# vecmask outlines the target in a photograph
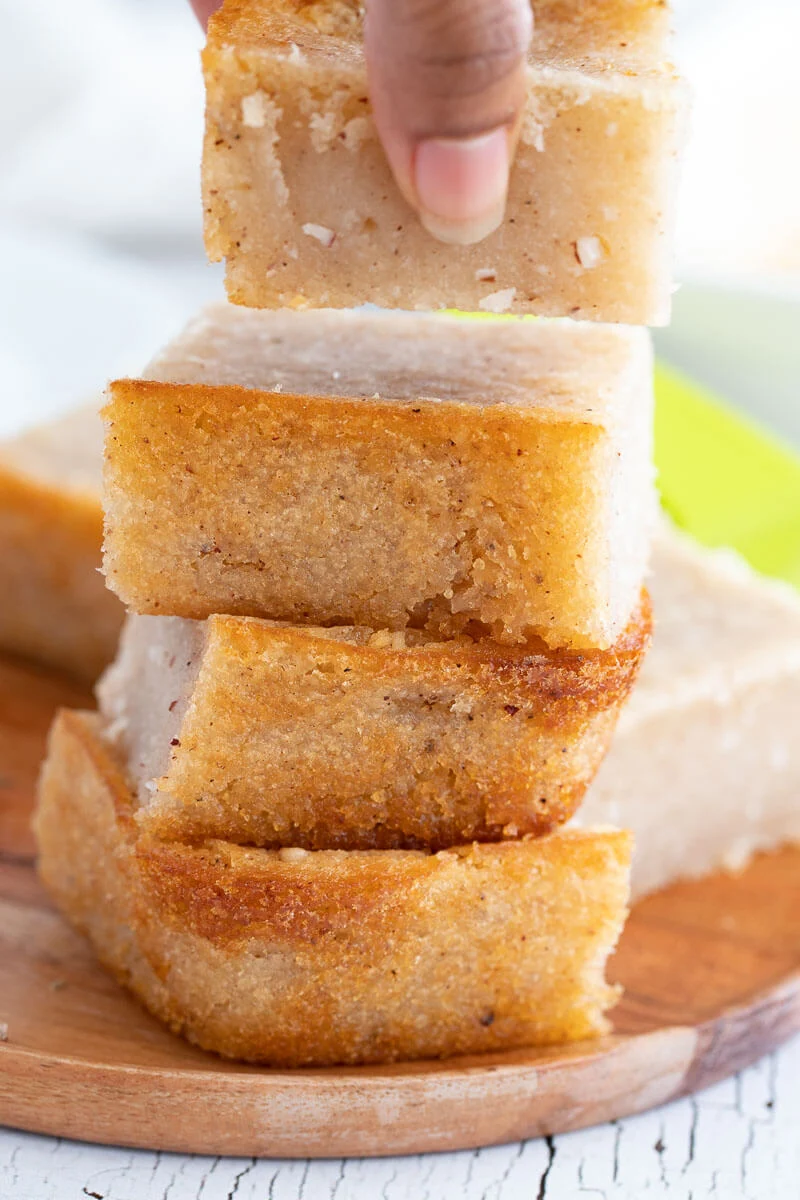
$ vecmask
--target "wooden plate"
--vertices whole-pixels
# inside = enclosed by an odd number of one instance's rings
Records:
[[[88,704],[80,689],[43,672],[0,660],[0,1025],[0,1122],[37,1132],[105,1143],[183,1152],[288,1157],[397,1154],[473,1147],[573,1129],[646,1109],[706,1085],[752,1062],[800,1028],[800,849],[762,857],[739,877],[720,876],[670,889],[636,906],[611,971],[628,989],[615,1014],[615,1035],[562,1050],[533,1051],[386,1068],[280,1072],[234,1065],[190,1047],[157,1024],[97,966],[87,945],[55,913],[36,878],[29,818],[47,728],[56,706]]]

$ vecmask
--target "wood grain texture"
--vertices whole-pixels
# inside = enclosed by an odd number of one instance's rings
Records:
[[[86,1145],[9,1130],[0,1132],[0,1195],[5,1200],[183,1200],[701,1200],[797,1200],[800,1171],[800,1037],[743,1072],[697,1094],[652,1111],[577,1132],[502,1146],[444,1154],[372,1159],[285,1160],[174,1155]]]
[[[575,1129],[644,1110],[724,1077],[776,1046],[800,1026],[800,851],[792,850],[759,859],[741,877],[721,876],[671,889],[636,906],[611,971],[628,989],[615,1015],[615,1035],[571,1048],[385,1068],[282,1072],[231,1065],[194,1049],[163,1030],[98,968],[86,943],[65,926],[36,882],[28,824],[47,725],[57,705],[86,703],[84,695],[66,683],[11,663],[1,663],[0,685],[0,1023],[7,1026],[7,1041],[0,1043],[0,1122],[41,1133],[162,1150],[254,1156],[309,1156],[398,1154],[486,1145]]]

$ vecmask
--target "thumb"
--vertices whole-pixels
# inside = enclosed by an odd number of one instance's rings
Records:
[[[191,0],[192,7],[201,23],[205,27],[210,16],[221,6],[222,0]]]
[[[526,96],[526,57],[534,25],[530,0],[367,0],[365,36],[370,93],[375,119],[389,162],[400,188],[430,232],[444,242],[472,245],[499,227],[504,215],[509,173]]]

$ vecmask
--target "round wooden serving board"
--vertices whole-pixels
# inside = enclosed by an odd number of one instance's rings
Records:
[[[167,1032],[114,983],[95,962],[91,950],[56,914],[37,880],[29,822],[48,724],[58,705],[87,706],[88,696],[62,679],[0,660],[0,1038],[0,1124],[84,1140],[171,1151],[278,1157],[380,1155],[466,1148],[565,1131],[640,1111],[714,1082],[752,1062],[800,1028],[800,849],[762,857],[740,876],[720,876],[670,889],[635,907],[610,972],[627,990],[614,1015],[614,1035],[568,1048],[381,1068],[273,1071],[232,1064],[195,1049]]]

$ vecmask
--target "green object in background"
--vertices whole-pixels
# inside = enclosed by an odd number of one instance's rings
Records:
[[[800,586],[800,458],[772,435],[663,363],[658,364],[656,376],[656,416],[655,455],[663,506],[676,524],[707,546],[733,546],[758,570]]]
[[[656,366],[655,455],[662,506],[676,524],[707,547],[725,546],[737,550],[756,570],[800,587],[800,457],[771,433],[733,409],[695,382],[661,361]],[[451,315],[480,320],[514,320],[507,314],[467,313],[453,310]]]

